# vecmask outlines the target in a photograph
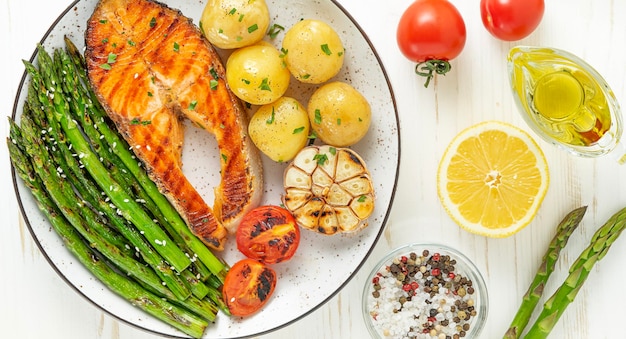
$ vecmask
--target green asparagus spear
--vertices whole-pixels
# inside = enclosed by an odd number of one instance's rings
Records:
[[[91,103],[90,108],[90,113],[95,115],[93,120],[109,145],[112,145],[112,152],[119,156],[128,169],[133,174],[175,229],[183,238],[187,245],[193,252],[209,269],[222,283],[228,269],[228,265],[213,254],[189,229],[178,213],[167,199],[166,197],[161,194],[156,185],[149,177],[145,171],[136,160],[134,154],[130,151],[127,143],[109,126],[106,113],[100,105],[93,91],[90,91]],[[72,60],[79,77],[80,77],[86,85],[88,81],[85,71],[85,63],[82,55],[78,49],[69,38],[65,37],[66,49]]]
[[[54,62],[58,75],[63,78],[62,86],[71,106],[70,112],[92,144],[95,151],[107,166],[118,181],[123,182],[132,187],[132,192],[136,194],[136,200],[141,201],[146,212],[150,213],[169,234],[177,246],[189,253],[193,253],[181,236],[170,224],[158,207],[144,189],[137,181],[117,155],[113,153],[94,123],[88,113],[92,109],[86,84],[82,83],[67,52],[63,49],[56,49],[54,55]],[[194,276],[200,275],[200,281],[205,280],[211,273],[202,262],[192,261]],[[198,279],[186,279],[193,284],[198,285]],[[201,286],[194,286],[195,291],[203,290]],[[117,145],[109,145],[113,148]]]
[[[171,285],[167,283],[171,280],[165,277],[164,281],[168,286],[163,285],[158,279],[148,278],[152,276],[151,270],[144,270],[144,265],[140,263],[133,264],[129,264],[132,259],[125,256],[121,258],[117,255],[117,248],[105,246],[104,252],[111,260],[112,264],[120,268],[131,277],[139,274],[138,282],[150,291],[157,294],[158,296],[165,297],[175,303],[191,311],[209,321],[214,321],[217,311],[217,309],[215,305],[206,301],[201,300],[207,292],[203,290],[204,294],[200,297],[196,298],[186,298],[175,297],[171,291]],[[19,148],[20,150],[12,150],[11,157],[15,167],[20,169],[24,173],[29,173],[29,177],[37,176],[37,171],[27,167],[30,160],[22,154],[25,152],[33,150],[35,146],[29,146],[29,140],[23,138],[23,134],[18,126],[10,119],[10,131],[11,141],[9,146]],[[29,113],[31,111],[26,111],[22,116],[22,124],[26,132],[26,137],[29,138],[33,133],[37,131]],[[164,264],[154,271],[160,273],[166,272],[170,270],[169,273],[176,277],[169,267]],[[91,244],[102,250],[102,242],[88,236],[87,239],[92,239]],[[148,254],[148,258],[157,254],[148,249],[146,249],[144,254]],[[138,273],[126,271],[137,267],[141,268],[141,272]],[[200,283],[194,288],[202,290],[209,288]],[[46,176],[52,180],[61,181],[66,179]],[[81,215],[89,213],[81,208]],[[95,229],[101,224],[91,224]],[[71,195],[67,189],[61,191],[63,191]],[[72,209],[72,205],[64,208]],[[49,162],[45,167],[50,168]],[[40,171],[47,170],[43,167]],[[186,270],[182,272],[191,273]],[[40,154],[35,151],[35,155]],[[145,273],[148,273],[146,278]]]
[[[546,284],[549,277],[554,270],[560,252],[566,245],[570,236],[578,226],[586,211],[587,207],[583,206],[574,210],[567,214],[557,227],[557,231],[543,257],[541,265],[522,300],[522,302],[508,330],[504,336],[504,339],[515,339],[520,337],[542,295]]]
[[[592,238],[589,245],[580,255],[570,268],[568,276],[563,283],[557,290],[544,304],[542,311],[533,325],[525,337],[529,339],[547,338],[547,337],[558,321],[569,304],[574,300],[587,278],[591,270],[596,263],[604,257],[611,246],[619,236],[626,226],[626,208],[623,208],[607,220],[607,222],[598,229]]]
[[[118,246],[122,251],[126,248],[138,253],[154,270],[170,291],[180,300],[184,300],[192,294],[189,286],[182,280],[158,254],[153,248],[133,226],[128,224],[109,203],[105,200],[95,182],[89,177],[65,142],[59,130],[58,124],[52,122],[47,126],[37,126],[40,130],[47,129],[48,149],[52,150],[50,159],[54,167],[62,169],[63,173],[73,186],[90,205],[106,216],[113,227],[131,243],[126,242],[124,246]],[[34,103],[27,101],[25,107],[32,108],[23,112],[22,119],[32,114],[37,121],[45,122],[45,113]],[[171,298],[169,294],[164,295]]]
[[[100,161],[84,138],[81,131],[77,127],[75,121],[71,119],[68,112],[69,106],[63,95],[54,95],[54,93],[62,93],[60,81],[52,69],[52,62],[50,57],[42,46],[38,45],[39,76],[43,79],[46,89],[53,95],[47,96],[44,91],[40,96],[40,100],[43,105],[51,105],[55,108],[55,112],[48,120],[56,120],[61,126],[73,149],[94,179],[115,205],[124,208],[119,209],[124,217],[132,222],[144,235],[150,242],[155,244],[154,248],[171,265],[179,272],[185,269],[191,261],[175,244],[171,239],[150,217],[143,209],[110,174]],[[34,66],[24,62],[32,76],[35,70]]]
[[[22,133],[25,151],[30,154],[35,172],[41,178],[49,178],[43,182],[51,198],[56,204],[61,212],[76,229],[91,245],[108,258],[116,258],[116,264],[128,274],[157,290],[162,286],[161,281],[152,270],[137,261],[116,246],[104,240],[95,229],[101,226],[100,221],[91,217],[93,213],[76,195],[71,185],[57,172],[49,167],[49,159],[45,148],[37,134],[38,131],[29,116],[23,116],[21,120]]]
[[[180,234],[173,230],[167,230],[171,226],[140,185],[134,185],[136,181],[116,155],[112,153],[106,143],[102,142],[104,138],[95,127],[88,113],[88,104],[85,98],[86,90],[80,82],[69,57],[64,49],[55,49],[54,54],[54,64],[58,77],[62,79],[61,85],[71,107],[70,112],[92,144],[93,149],[118,181],[127,185],[133,185],[133,191],[142,202],[147,212],[153,215],[175,240],[177,246],[184,248],[190,253],[192,253],[186,246]],[[203,298],[207,293],[207,286],[199,279],[206,279],[210,273],[202,263],[193,260],[195,274],[187,270],[182,271],[183,278],[191,287],[191,291],[197,298]],[[180,299],[184,299],[188,296],[186,289],[179,285],[181,280],[171,274],[168,267],[152,258],[147,258],[147,262],[152,265],[159,274],[163,270],[168,275],[163,278],[169,287],[179,287],[173,291]],[[150,246],[141,243],[141,239],[129,238],[135,247],[142,253],[155,254],[150,251]],[[111,218],[115,217],[109,209],[107,215]],[[133,238],[135,233],[125,234]],[[122,230],[126,230],[122,224]],[[77,168],[73,165],[72,169]]]
[[[206,321],[178,306],[170,303],[159,297],[145,290],[141,286],[110,268],[102,258],[82,241],[79,235],[63,216],[47,193],[41,180],[35,173],[34,169],[30,166],[28,158],[16,144],[15,137],[21,133],[13,130],[11,134],[11,140],[7,140],[12,162],[18,174],[34,196],[39,208],[46,216],[63,241],[66,247],[89,271],[114,292],[150,314],[183,332],[195,338],[201,337],[208,325]],[[206,302],[199,302],[202,308],[209,307]],[[54,176],[49,178],[54,180]]]
[[[215,289],[208,289],[207,292],[207,298],[213,302],[218,308],[220,310],[225,314],[229,316],[231,315],[230,311],[224,300],[222,296],[222,293]]]

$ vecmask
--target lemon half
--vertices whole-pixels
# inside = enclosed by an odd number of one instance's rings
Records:
[[[530,223],[535,216],[546,194],[549,184],[549,171],[545,157],[538,145],[528,133],[510,124],[496,121],[487,121],[472,126],[464,130],[455,137],[447,148],[440,162],[437,177],[438,195],[443,206],[452,219],[461,227],[470,232],[491,237],[507,237],[517,232]]]

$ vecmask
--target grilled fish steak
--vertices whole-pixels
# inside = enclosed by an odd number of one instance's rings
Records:
[[[85,54],[90,82],[103,106],[162,192],[172,202],[192,231],[210,247],[221,250],[229,231],[234,232],[242,216],[260,203],[263,184],[262,165],[257,151],[246,134],[247,116],[240,102],[227,87],[224,66],[215,50],[191,21],[180,12],[161,3],[149,0],[101,0],[89,20],[85,37],[86,47]],[[184,117],[216,136],[220,153],[221,181],[216,189],[213,209],[206,204],[202,197],[183,174],[181,157],[184,138],[184,129],[182,124]]]

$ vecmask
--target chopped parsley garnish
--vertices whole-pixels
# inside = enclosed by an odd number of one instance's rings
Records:
[[[109,39],[107,38],[105,38],[100,41],[104,44],[108,43]]]
[[[211,79],[210,82],[210,86],[211,90],[216,90],[218,86],[219,82],[217,80],[213,79]]]
[[[109,53],[107,60],[108,65],[109,64],[112,64],[116,62],[117,55],[113,53]]]
[[[303,132],[305,128],[306,127],[302,126],[300,127],[299,127],[295,129],[294,129],[292,134],[298,134]]]
[[[322,47],[321,48],[323,52],[327,55],[331,55],[332,53],[329,48],[328,44],[324,44],[320,46]]]
[[[269,29],[267,34],[271,39],[275,39],[279,33],[285,29],[283,26],[277,24],[273,24]]]
[[[128,42],[128,45],[132,46],[136,46],[135,45],[134,41],[133,41],[129,39],[127,42]]]
[[[149,24],[149,27],[152,28],[156,25],[156,18],[154,17],[152,17]]]
[[[112,68],[111,65],[112,64],[116,62],[117,55],[113,53],[109,53],[108,57],[107,58],[107,62],[103,64],[102,63],[99,67],[105,70],[109,70]]]
[[[275,112],[274,107],[272,107],[271,116],[266,121],[267,124],[272,124],[275,120]]]
[[[139,124],[143,125],[147,125],[151,124],[151,122],[150,120],[142,121],[138,118],[134,118],[131,120],[131,124],[135,125],[139,125]]]
[[[209,71],[210,73],[213,77],[213,78],[217,80],[218,78],[218,74],[216,70],[214,69],[216,68],[211,67]]]
[[[236,41],[242,41],[243,39],[243,37],[241,36],[236,36]]]
[[[155,82],[155,76],[151,76],[150,80],[152,81],[150,82],[154,84]]]
[[[345,52],[341,51],[336,54],[340,57],[344,54],[344,53]]]
[[[244,17],[244,14],[240,14],[239,18],[238,19],[239,22],[242,22]]]
[[[102,24],[106,24],[108,21],[105,19],[101,19],[99,22]]]
[[[341,119],[339,118],[337,118],[337,125],[341,125]]]
[[[188,107],[189,110],[194,110],[196,108],[197,102],[198,101],[195,100],[191,101]]]
[[[304,74],[302,77],[302,79],[306,79],[310,78],[311,75],[309,74]]]
[[[322,118],[321,113],[319,109],[315,109],[314,114],[314,122],[317,124],[321,124],[322,120]]]
[[[237,11],[237,9],[236,8],[232,8],[228,14],[232,15],[236,13]]]
[[[248,85],[250,84],[250,80],[244,79],[243,78],[241,79],[243,83],[244,82],[247,86]]]
[[[227,157],[226,155],[222,153],[221,156],[224,162],[226,162],[228,158]]]
[[[147,94],[149,97],[153,97],[153,93],[149,91],[148,90]]]
[[[287,66],[285,59],[286,55],[287,57],[288,51],[289,50],[282,48],[281,47],[281,52],[279,56],[280,59],[281,57],[282,63],[282,67],[284,68],[288,67]]]
[[[366,196],[365,195],[361,195],[358,199],[357,201],[361,203],[365,201],[366,200]]]
[[[260,89],[262,90],[271,91],[271,87],[269,85],[269,80],[268,78],[264,78],[263,77],[262,82],[259,86]]]
[[[318,165],[324,165],[328,160],[328,156],[325,154],[316,154],[313,158],[313,160],[317,162]]]
[[[334,147],[329,147],[329,151],[332,155],[336,155],[336,148]]]
[[[252,33],[257,30],[258,30],[258,25],[256,24],[252,24],[254,25],[249,26],[247,30],[249,32],[247,33]]]
[[[180,48],[180,45],[176,42],[174,42],[173,47],[174,52],[179,52]]]

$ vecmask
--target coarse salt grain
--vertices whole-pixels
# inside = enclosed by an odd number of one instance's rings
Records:
[[[459,302],[465,302],[464,309],[468,305],[474,305],[474,300],[471,294],[458,295],[458,289],[465,289],[459,286],[456,293],[444,286],[447,282],[458,285],[461,275],[455,271],[456,280],[444,275],[437,276],[440,285],[438,293],[425,292],[423,287],[438,285],[433,283],[433,276],[425,272],[430,272],[431,268],[426,257],[416,260],[419,267],[416,274],[409,280],[418,282],[419,288],[414,291],[403,290],[403,285],[390,270],[391,263],[381,268],[377,274],[378,290],[379,296],[375,297],[369,292],[367,299],[367,308],[372,319],[373,326],[383,337],[396,339],[411,338],[445,338],[460,333],[458,325],[462,327],[466,323],[472,325],[473,316],[465,322],[459,313],[467,313],[459,310]],[[397,265],[401,263],[400,257],[391,261]],[[431,309],[435,310],[437,314],[431,315]],[[454,321],[455,317],[461,318],[458,322]],[[400,298],[409,300],[401,303]],[[374,283],[370,289],[374,291]],[[454,307],[454,312],[450,310]],[[463,332],[463,337],[467,333]]]

